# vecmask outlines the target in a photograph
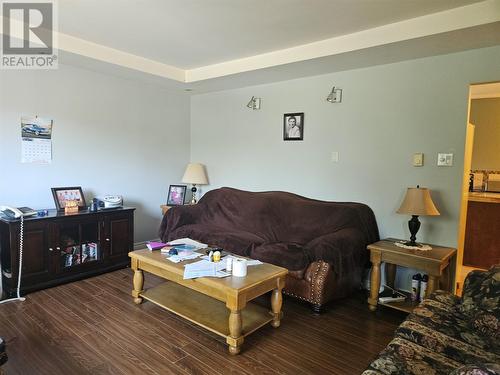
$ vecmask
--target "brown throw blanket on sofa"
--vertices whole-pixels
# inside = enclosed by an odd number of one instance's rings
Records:
[[[358,203],[340,203],[315,200],[285,192],[248,192],[226,187],[207,192],[200,200],[198,204],[173,207],[164,216],[159,233],[162,240],[167,241],[179,238],[188,237],[219,246],[231,252],[285,267],[290,270],[303,270],[312,262],[320,260],[330,263],[339,278],[343,273],[358,272],[367,263],[366,245],[379,239],[378,230],[373,212],[368,206]]]

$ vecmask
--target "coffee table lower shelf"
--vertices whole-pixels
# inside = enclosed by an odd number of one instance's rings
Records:
[[[213,298],[173,282],[166,282],[140,293],[141,297],[198,325],[208,330],[225,338],[229,337],[229,324],[228,324],[230,312],[227,308],[224,303]],[[253,332],[273,320],[273,314],[267,309],[250,301],[242,311],[242,335],[245,336]]]

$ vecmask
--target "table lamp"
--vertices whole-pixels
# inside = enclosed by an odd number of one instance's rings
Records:
[[[197,202],[196,197],[196,193],[197,189],[196,185],[204,185],[208,184],[208,181],[204,165],[199,163],[189,163],[185,171],[182,181],[184,183],[192,184],[192,198],[190,204],[196,204]]]
[[[405,243],[406,246],[413,246],[420,247],[421,245],[416,242],[416,234],[421,226],[417,216],[422,215],[435,216],[440,215],[432,200],[429,189],[425,188],[420,188],[417,184],[417,188],[408,188],[403,201],[400,207],[396,212],[400,214],[408,214],[413,216],[408,222],[409,230],[411,235],[410,240]]]

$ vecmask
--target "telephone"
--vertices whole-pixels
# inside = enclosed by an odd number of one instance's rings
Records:
[[[28,216],[36,215],[38,213],[32,209],[28,207],[23,207],[17,208],[6,206],[0,206],[0,213],[9,220],[20,219],[19,234],[19,259],[17,283],[17,296],[14,298],[5,299],[0,301],[0,304],[18,300],[24,302],[25,298],[20,296],[21,286],[21,281],[23,265],[24,222],[24,218]]]
[[[32,209],[28,207],[23,207],[17,208],[6,206],[0,206],[0,212],[6,217],[11,220],[13,219],[17,219],[21,217],[25,217],[35,215],[38,213]]]
[[[101,209],[122,207],[123,203],[123,199],[122,196],[116,195],[107,195],[102,198],[97,198],[99,207]]]

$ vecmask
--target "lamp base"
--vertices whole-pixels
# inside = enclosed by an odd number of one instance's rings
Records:
[[[191,190],[192,192],[192,198],[190,202],[191,205],[197,204],[196,194],[197,190],[197,188],[195,184],[194,183]]]
[[[420,227],[420,223],[418,219],[418,215],[412,215],[412,218],[408,221],[408,225],[411,236],[410,237],[410,241],[409,241],[404,245],[411,246],[419,246],[419,245],[416,241],[416,235]]]

